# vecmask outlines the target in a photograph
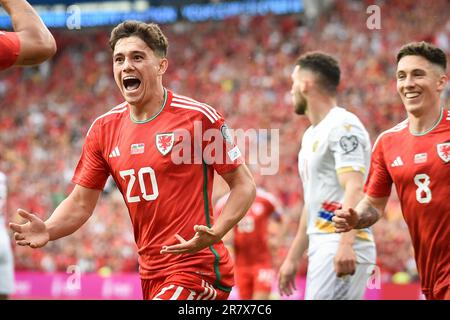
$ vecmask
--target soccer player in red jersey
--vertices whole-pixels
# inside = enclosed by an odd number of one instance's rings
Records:
[[[126,101],[96,119],[88,131],[82,154],[72,181],[77,184],[71,194],[58,206],[49,219],[44,222],[34,215],[20,209],[18,213],[29,221],[23,225],[9,224],[15,232],[17,244],[35,248],[43,246],[49,241],[69,235],[79,228],[91,215],[107,179],[111,175],[123,196],[131,218],[138,250],[140,270],[144,299],[171,300],[226,299],[234,283],[232,261],[221,239],[244,215],[255,197],[255,186],[252,177],[230,135],[222,117],[217,111],[208,105],[174,93],[162,86],[162,78],[168,66],[167,53],[168,41],[158,26],[135,21],[127,21],[118,25],[111,33],[110,44],[113,51],[113,68],[115,80]],[[214,171],[218,172],[228,184],[232,191],[221,215],[214,220],[211,199]]]
[[[0,0],[2,6],[11,17],[14,30],[14,32],[10,32],[0,31],[0,70],[3,70],[13,65],[32,65],[41,63],[54,55],[56,51],[56,44],[54,39],[50,32],[40,18],[36,12],[26,0]]]
[[[227,235],[230,245],[234,254],[236,284],[240,300],[265,300],[269,299],[275,275],[271,249],[269,243],[269,225],[271,218],[280,223],[281,219],[281,210],[277,200],[273,195],[261,189],[257,189],[256,197],[251,207],[245,216]],[[220,213],[229,195],[226,195],[217,202],[216,209],[216,215]]]
[[[450,299],[450,222],[450,202],[448,198],[450,194],[450,111],[440,106],[440,95],[445,88],[448,81],[446,73],[447,62],[445,53],[440,49],[425,42],[406,44],[397,54],[397,91],[401,98],[407,112],[407,119],[379,136],[375,143],[371,163],[370,175],[365,187],[365,196],[355,209],[337,211],[334,220],[337,232],[344,232],[354,228],[358,229],[372,225],[378,220],[385,207],[394,182],[400,200],[404,217],[409,229],[414,247],[417,266],[419,271],[422,290],[427,299]]]

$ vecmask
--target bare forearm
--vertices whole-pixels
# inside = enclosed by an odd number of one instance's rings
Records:
[[[359,202],[363,197],[364,193],[363,192],[363,179],[361,175],[361,178],[350,179],[346,182],[344,187],[345,189],[344,197],[342,206],[344,210],[350,208],[356,207]],[[356,235],[358,231],[356,230],[352,230],[347,232],[342,233],[340,243],[344,244],[353,245]]]
[[[228,232],[232,229],[234,225],[238,223],[244,216],[250,207],[254,200],[256,192],[255,189],[254,184],[239,184],[232,188],[228,199],[220,215],[216,221],[213,227],[216,234],[221,238]]]
[[[54,240],[71,234],[80,228],[88,219],[91,216],[101,192],[100,190],[88,189],[77,185],[70,195],[58,206],[50,217],[45,223],[49,234],[50,240]]]
[[[48,220],[47,219],[45,223],[49,234],[50,240],[55,240],[69,235],[73,233],[81,227],[87,220],[91,214],[86,210],[75,203],[70,199],[65,199],[55,210]]]
[[[6,11],[11,18],[14,29],[17,32],[23,31],[29,29],[36,28],[36,23],[41,24],[43,23],[37,13],[27,1],[21,0],[0,0],[1,5]]]
[[[369,203],[366,199],[364,199],[357,205],[355,210],[358,212],[358,221],[354,228],[357,229],[361,229],[369,227],[379,220],[378,219],[381,217],[381,212],[376,208]]]
[[[300,218],[299,226],[295,237],[291,246],[289,250],[286,258],[292,261],[293,263],[297,264],[302,257],[308,246],[307,228],[306,223],[307,225],[307,213],[305,209],[304,209]]]
[[[358,204],[355,209],[351,208],[342,210],[340,209],[335,211],[335,215],[332,219],[335,224],[336,232],[340,233],[349,231],[353,229],[360,229],[369,227],[375,223],[381,216],[386,206],[389,197],[373,197],[366,194],[362,200]]]
[[[41,63],[55,54],[57,49],[54,38],[41,19],[38,14],[28,2],[23,0],[0,0],[0,2],[10,16],[11,18],[14,30],[17,34],[20,40],[20,53],[16,63],[18,65],[31,65]]]

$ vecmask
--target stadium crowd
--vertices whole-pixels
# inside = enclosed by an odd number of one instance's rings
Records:
[[[450,29],[449,6],[446,0],[427,1],[427,10],[420,3],[395,0],[381,4],[381,29],[370,30],[366,26],[368,1],[337,1],[334,7],[316,21],[307,21],[299,16],[240,16],[223,21],[194,23],[181,22],[161,26],[169,40],[169,68],[164,84],[170,89],[208,103],[224,114],[230,128],[279,128],[280,137],[278,174],[269,176],[257,176],[257,184],[278,196],[287,214],[295,219],[302,198],[297,169],[297,157],[301,135],[307,125],[306,119],[294,116],[290,93],[290,78],[293,62],[301,52],[317,49],[332,53],[340,60],[343,75],[338,103],[356,113],[366,126],[373,141],[379,133],[405,118],[405,112],[395,89],[395,53],[405,41],[427,40],[436,44],[450,54]],[[0,75],[0,169],[9,177],[9,195],[8,204],[10,219],[16,220],[15,211],[20,207],[46,217],[72,188],[71,179],[87,130],[94,119],[122,101],[113,79],[110,50],[108,46],[109,28],[74,30],[53,30],[59,51],[52,60],[38,67],[29,69],[12,69]],[[128,215],[117,191],[109,184],[93,216],[81,230],[42,249],[15,248],[16,270],[65,271],[69,265],[78,265],[86,272],[106,271],[124,272],[137,270],[137,256]],[[378,255],[378,264],[386,274],[411,270],[412,251],[408,231],[402,219],[398,202],[392,201],[385,219],[374,226]],[[443,97],[448,108],[450,100],[449,87]],[[291,238],[297,227],[292,223]],[[257,164],[249,164],[257,172]],[[287,236],[285,246],[291,240]],[[279,252],[286,252],[283,246]]]

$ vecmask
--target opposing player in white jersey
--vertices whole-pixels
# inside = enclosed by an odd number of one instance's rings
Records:
[[[376,254],[371,230],[365,229],[340,235],[336,235],[332,219],[335,210],[355,205],[363,197],[363,187],[370,163],[370,141],[369,136],[363,125],[355,115],[336,105],[337,88],[340,80],[340,71],[337,61],[331,56],[318,52],[305,53],[299,58],[292,74],[293,85],[291,90],[296,114],[307,116],[312,124],[304,133],[299,158],[299,170],[303,185],[305,202],[297,234],[280,269],[279,276],[279,288],[281,294],[291,295],[295,286],[295,278],[299,263],[304,252],[308,249],[308,266],[305,299],[363,299],[367,281],[373,270]]]
[[[5,225],[6,205],[7,188],[6,177],[4,173],[0,172],[0,300],[7,299],[9,295],[13,292],[14,282],[14,273],[13,258],[10,241]]]

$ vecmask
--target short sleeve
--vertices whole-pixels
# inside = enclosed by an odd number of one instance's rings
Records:
[[[370,168],[369,175],[364,188],[365,193],[370,196],[379,198],[383,197],[387,197],[390,195],[393,181],[391,176],[386,166],[386,163],[384,159],[383,146],[383,140],[379,138],[379,141],[375,144],[371,159],[371,163]]]
[[[20,42],[19,38],[15,32],[6,32],[0,31],[0,70],[3,70],[13,65],[16,61],[19,55],[20,51]]]
[[[243,157],[237,145],[235,144],[232,133],[221,114],[214,110],[216,117],[212,119],[207,118],[203,118],[203,145],[202,143],[203,161],[208,165],[212,165],[220,175],[233,171],[244,162]]]
[[[87,188],[103,190],[106,182],[109,176],[109,171],[108,166],[102,155],[99,138],[98,127],[93,127],[88,134],[78,163],[72,180],[73,183],[83,186]]]
[[[366,173],[368,169],[367,167],[369,163],[370,149],[370,141],[367,132],[360,124],[350,123],[345,123],[345,122],[337,127],[332,129],[329,135],[329,147],[334,156],[335,162],[335,168],[338,173],[343,170],[350,168],[354,171],[359,171]]]

